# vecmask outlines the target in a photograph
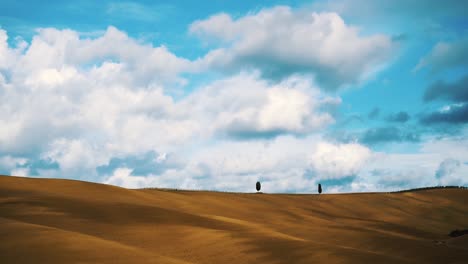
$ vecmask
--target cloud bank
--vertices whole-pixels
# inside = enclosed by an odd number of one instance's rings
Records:
[[[357,27],[345,22],[338,13],[313,11],[280,6],[237,17],[222,13],[192,23],[188,31],[207,44],[209,51],[196,59],[188,59],[177,55],[163,45],[157,46],[132,37],[112,26],[99,35],[82,34],[72,29],[39,28],[30,41],[8,39],[6,30],[0,31],[0,173],[26,176],[61,177],[102,182],[131,188],[160,187],[238,191],[253,191],[254,183],[259,179],[267,192],[315,192],[318,182],[327,183],[327,192],[391,190],[447,183],[467,184],[463,177],[466,170],[466,148],[462,147],[466,139],[424,138],[395,126],[412,121],[407,112],[398,112],[386,118],[394,124],[365,130],[361,137],[343,142],[324,137],[340,118],[339,109],[345,106],[337,91],[369,80],[393,59],[398,45],[388,34],[365,34]],[[449,100],[453,106],[443,112],[465,117],[462,83],[449,84],[437,83],[428,90],[426,101]],[[420,144],[417,154],[379,153],[373,145],[390,142],[408,142]],[[379,107],[369,115],[369,121],[378,122]],[[441,116],[432,116],[431,122],[440,122]],[[207,79],[202,82],[191,82],[198,77]]]

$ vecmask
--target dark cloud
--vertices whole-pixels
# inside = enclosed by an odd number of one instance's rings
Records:
[[[422,124],[434,124],[438,123],[457,124],[461,124],[468,123],[468,102],[460,105],[451,105],[448,110],[442,111],[438,111],[425,115],[421,119]]]
[[[392,122],[398,122],[403,123],[407,122],[410,118],[410,115],[406,112],[402,111],[397,113],[389,115],[386,119],[387,121]]]
[[[432,84],[426,91],[423,98],[425,102],[437,100],[444,100],[454,102],[450,105],[443,110],[434,111],[427,114],[423,114],[420,119],[421,123],[428,125],[435,124],[463,124],[468,123],[468,74],[453,83],[447,83],[443,81],[438,81]]]
[[[266,139],[270,139],[286,134],[297,134],[292,131],[288,131],[287,129],[278,129],[274,128],[261,130],[255,127],[254,128],[255,124],[251,124],[247,122],[235,120],[233,121],[227,126],[222,130],[218,132],[218,136],[225,137],[240,140],[249,140]]]
[[[419,141],[419,134],[412,132],[407,132],[403,131],[396,127],[391,126],[387,127],[374,128],[367,130],[361,137],[361,142],[371,145],[374,144],[390,142],[405,142],[403,141],[411,142],[415,142]]]
[[[356,62],[356,67],[350,67],[348,71],[342,70],[338,70],[334,67],[321,64],[317,62],[298,63],[293,61],[289,62],[282,61],[271,54],[266,54],[264,55],[260,55],[240,56],[230,64],[224,65],[213,65],[218,70],[224,71],[229,74],[233,74],[237,73],[241,70],[248,71],[253,71],[260,70],[261,77],[270,80],[277,82],[285,79],[290,76],[295,74],[308,76],[313,75],[315,80],[323,90],[335,91],[347,85],[355,85],[359,82],[356,77],[363,74],[359,71],[362,66]]]
[[[423,98],[426,102],[435,100],[440,99],[445,100],[449,100],[455,102],[468,102],[468,75],[466,75],[454,83],[447,83],[443,81],[438,81],[432,84],[426,91]]]
[[[370,119],[375,119],[379,116],[380,112],[380,108],[376,107],[371,111],[369,112],[368,117]]]

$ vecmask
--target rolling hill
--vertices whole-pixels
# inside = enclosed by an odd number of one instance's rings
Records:
[[[233,193],[147,189],[134,190],[93,183],[70,180],[26,178],[7,176],[0,176],[0,263],[7,263],[468,263],[468,235],[453,237],[449,236],[450,231],[468,229],[468,189],[432,189],[415,192],[391,193],[330,194],[314,195]]]

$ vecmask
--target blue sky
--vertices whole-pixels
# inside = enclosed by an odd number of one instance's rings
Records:
[[[0,3],[0,174],[34,177],[70,178],[105,183],[133,188],[159,187],[254,192],[254,183],[259,179],[266,192],[314,192],[319,182],[329,192],[385,191],[436,185],[468,185],[468,17],[463,13],[468,7],[463,1],[372,1],[368,0],[308,1],[77,1],[67,3],[62,1],[6,1]]]

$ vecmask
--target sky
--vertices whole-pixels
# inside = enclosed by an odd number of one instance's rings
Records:
[[[443,185],[468,186],[468,5],[467,1],[445,0],[230,1],[24,1],[2,0],[0,4],[0,174],[30,177],[77,179],[131,188],[151,187],[244,192],[253,192],[257,181],[261,182],[263,191],[273,193],[315,193],[319,182],[328,193],[384,191]]]

